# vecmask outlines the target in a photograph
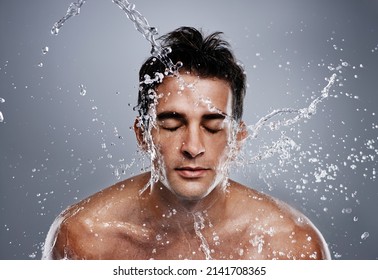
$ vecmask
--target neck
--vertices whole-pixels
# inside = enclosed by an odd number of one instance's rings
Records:
[[[220,185],[216,187],[205,197],[200,199],[192,200],[179,198],[160,182],[158,182],[151,187],[151,191],[143,194],[143,196],[147,199],[150,211],[154,216],[156,222],[162,224],[165,222],[171,224],[178,224],[180,228],[193,228],[193,220],[200,215],[204,215],[211,221],[217,221],[223,214],[226,204],[227,190],[224,190]]]

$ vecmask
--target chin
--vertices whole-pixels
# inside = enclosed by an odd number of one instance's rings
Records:
[[[183,183],[179,184],[181,183],[175,184],[175,183],[166,185],[169,190],[178,198],[183,201],[198,201],[203,199],[206,197],[216,188],[217,184],[213,183],[205,184],[207,183],[191,183],[185,182],[184,184],[186,185],[184,188],[180,187],[178,187],[183,185]]]
[[[179,200],[183,201],[187,201],[192,202],[199,201],[205,198],[210,192],[205,192],[207,193],[203,193],[197,194],[199,193],[194,194],[190,194],[174,193]]]

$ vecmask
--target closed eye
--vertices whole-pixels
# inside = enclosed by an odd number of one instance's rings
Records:
[[[224,128],[224,118],[220,117],[222,118],[216,118],[212,119],[210,118],[203,121],[202,126],[206,131],[210,133],[215,134],[223,130]]]
[[[181,114],[174,112],[169,111],[167,112],[163,112],[158,114],[157,118],[159,126],[163,129],[168,131],[173,132],[180,128],[180,127],[186,123],[186,121],[185,117]]]
[[[221,129],[213,129],[208,127],[204,127],[206,131],[212,134],[215,134],[223,130]]]
[[[162,129],[173,132],[180,128],[182,126],[172,127],[166,127],[162,126]]]

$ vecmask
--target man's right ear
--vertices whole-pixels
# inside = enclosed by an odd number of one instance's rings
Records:
[[[144,138],[144,134],[145,128],[142,122],[139,118],[136,118],[134,124],[134,130],[139,148],[145,152],[148,150],[148,147],[146,142]]]

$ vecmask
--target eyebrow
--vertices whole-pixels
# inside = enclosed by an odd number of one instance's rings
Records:
[[[162,121],[168,119],[174,119],[181,120],[185,120],[186,118],[184,114],[178,113],[174,111],[165,111],[167,112],[162,112],[157,115],[157,119],[158,121]]]
[[[215,120],[220,119],[222,120],[226,118],[227,116],[227,114],[223,113],[212,113],[208,114],[205,114],[202,118],[202,119],[207,120]]]
[[[169,119],[173,119],[181,121],[185,121],[186,119],[186,115],[184,114],[173,111],[165,111],[167,112],[162,112],[157,115],[157,120],[160,121],[166,120]],[[219,113],[209,113],[202,116],[202,119],[205,120],[215,120],[220,119],[222,120],[226,118],[227,116],[228,115],[222,112],[221,112]]]

